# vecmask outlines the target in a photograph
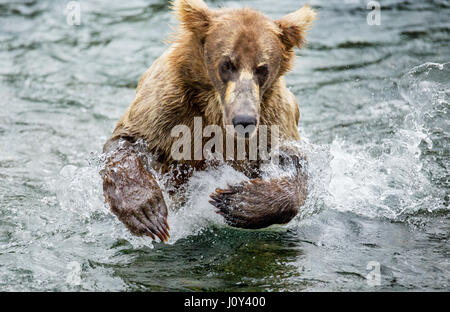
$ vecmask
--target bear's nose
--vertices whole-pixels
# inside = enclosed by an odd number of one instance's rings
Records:
[[[241,130],[248,130],[245,132],[249,132],[248,134],[252,133],[253,132],[255,128],[257,123],[257,119],[253,116],[245,115],[236,115],[232,120],[233,125],[235,128],[239,126],[242,126],[244,129]],[[245,129],[249,126],[253,126],[251,127],[248,128],[250,129]]]

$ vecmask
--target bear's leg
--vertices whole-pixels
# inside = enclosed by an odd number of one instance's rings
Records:
[[[273,224],[286,224],[296,216],[300,208],[304,204],[307,194],[307,175],[303,168],[305,163],[304,157],[292,154],[282,159],[283,167],[289,163],[295,165],[296,173],[291,177],[274,178],[269,180],[255,179],[231,186],[226,189],[216,189],[215,193],[210,195],[211,199],[210,203],[215,206],[228,224],[235,227],[251,229],[255,229],[267,227]]]
[[[169,227],[167,221],[167,209],[162,192],[153,175],[147,171],[137,153],[130,142],[123,140],[109,141],[105,146],[105,151],[108,157],[104,168],[101,173],[103,180],[103,187],[105,199],[109,203],[111,210],[126,226],[133,234],[140,236],[146,235],[155,240],[155,235],[162,241],[167,241],[169,237]]]

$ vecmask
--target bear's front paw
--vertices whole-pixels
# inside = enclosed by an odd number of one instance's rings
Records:
[[[126,226],[134,235],[141,236],[148,236],[155,240],[155,235],[163,242],[167,241],[170,237],[169,232],[169,226],[167,222],[167,208],[160,189],[151,185],[144,187],[137,185],[129,185],[123,189],[119,189],[105,184],[104,192],[107,200],[111,206],[111,210]]]
[[[275,224],[283,224],[288,222],[297,214],[299,206],[298,194],[291,192],[289,183],[280,179],[266,181],[259,179],[253,179],[248,182],[244,182],[224,189],[216,189],[215,193],[210,195],[211,198],[210,203],[218,209],[217,212],[224,217],[227,224],[231,226],[242,228],[253,229],[263,228]]]
[[[169,237],[169,226],[167,222],[167,209],[162,192],[155,179],[150,173],[146,171],[140,162],[139,158],[135,155],[130,155],[117,163],[106,167],[103,176],[103,187],[105,199],[110,205],[111,210],[126,226],[134,235],[141,236],[147,236],[153,239],[157,236],[162,242],[168,241]]]

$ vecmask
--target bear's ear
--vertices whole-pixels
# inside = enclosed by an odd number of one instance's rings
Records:
[[[300,48],[306,41],[306,34],[307,30],[311,27],[314,20],[316,19],[317,13],[312,9],[306,5],[300,9],[296,11],[285,16],[279,20],[275,21],[281,32],[280,35],[281,40],[288,50],[290,50],[296,46]]]
[[[174,0],[172,4],[174,11],[181,23],[184,28],[201,37],[206,33],[210,25],[211,19],[211,12],[208,7],[203,0]]]

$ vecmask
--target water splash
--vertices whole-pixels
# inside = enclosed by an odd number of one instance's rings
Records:
[[[394,220],[402,220],[420,211],[432,212],[445,207],[443,203],[444,196],[429,178],[429,169],[424,167],[424,154],[423,149],[432,149],[434,139],[448,138],[448,125],[449,63],[443,64],[426,63],[411,70],[401,78],[398,85],[403,101],[395,101],[387,102],[388,106],[394,106],[403,105],[403,109],[407,112],[402,122],[391,136],[383,138],[382,142],[371,143],[359,146],[336,138],[330,146],[332,178],[328,189],[332,195],[331,200],[326,202],[328,207],[344,211],[349,211],[369,217],[382,217]],[[432,132],[440,132],[439,136],[433,139]],[[425,147],[421,145],[425,142]]]
[[[192,176],[184,190],[186,195],[185,204],[178,210],[169,215],[168,220],[172,230],[169,243],[173,243],[179,239],[189,235],[196,234],[207,228],[210,224],[218,224],[225,225],[223,218],[215,212],[216,210],[209,202],[209,195],[213,193],[216,188],[225,188],[229,185],[237,184],[241,181],[248,180],[245,175],[235,170],[229,166],[224,165],[220,167],[201,172],[197,172]]]

